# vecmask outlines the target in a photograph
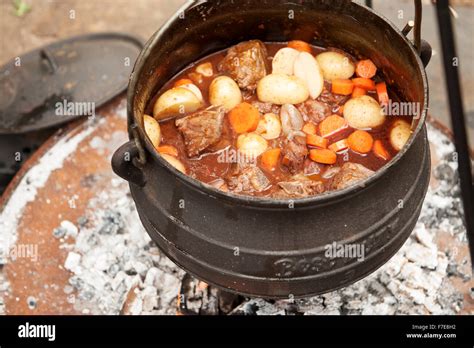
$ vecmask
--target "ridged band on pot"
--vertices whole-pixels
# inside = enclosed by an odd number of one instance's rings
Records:
[[[365,7],[346,0],[299,1],[297,5],[283,0],[243,1],[238,2],[227,0],[188,4],[151,38],[137,61],[130,83],[128,98],[128,117],[132,140],[125,148],[146,147],[145,156],[136,166],[141,172],[123,169],[129,164],[114,156],[114,169],[124,177],[130,171],[131,190],[143,223],[151,237],[171,259],[199,278],[232,291],[266,297],[306,296],[331,290],[351,283],[371,272],[388,260],[405,241],[417,220],[429,180],[429,151],[424,125],[428,100],[428,87],[423,65],[410,42],[391,24]],[[178,172],[157,155],[141,127],[142,117],[146,104],[164,84],[187,65],[206,55],[248,39],[260,39],[264,41],[283,41],[299,39],[343,49],[353,54],[371,58],[382,70],[383,74],[404,100],[421,103],[422,113],[413,135],[404,149],[388,164],[374,175],[357,186],[295,201],[266,199],[238,196],[218,191]],[[363,245],[366,253],[364,260],[332,258],[325,257],[325,248],[334,242]]]

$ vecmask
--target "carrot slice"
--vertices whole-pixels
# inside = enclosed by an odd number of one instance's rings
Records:
[[[274,171],[275,170],[279,160],[281,152],[281,149],[277,148],[273,149],[272,149],[265,152],[261,155],[261,165],[266,169],[270,171]]]
[[[181,79],[177,81],[176,81],[174,85],[174,87],[179,87],[184,85],[193,84],[195,83],[192,80],[188,79]]]
[[[352,79],[353,82],[355,87],[359,87],[364,89],[367,90],[375,90],[376,88],[375,82],[373,80],[365,78],[359,78],[361,77]]]
[[[347,139],[347,142],[350,149],[358,153],[362,153],[363,154],[370,152],[372,148],[373,144],[373,138],[368,132],[360,130],[357,130],[351,134]]]
[[[349,79],[336,79],[332,81],[332,87],[331,89],[334,94],[346,95],[350,95],[352,92],[354,87],[354,83]]]
[[[387,90],[387,87],[385,82],[381,82],[376,85],[376,89],[378,96],[379,103],[382,105],[386,105],[389,104],[389,98]]]
[[[229,113],[228,117],[231,125],[235,132],[239,134],[251,132],[257,129],[260,118],[260,113],[255,107],[248,103],[245,102],[238,105],[233,109]]]
[[[336,163],[337,159],[337,155],[334,151],[326,149],[312,149],[314,150],[310,150],[310,158],[315,162],[323,164],[332,164]]]
[[[301,51],[305,52],[312,53],[312,51],[311,46],[307,43],[303,41],[299,40],[293,40],[288,43],[288,47]]]
[[[321,136],[326,137],[330,136],[347,127],[347,123],[345,119],[342,117],[338,115],[331,115],[322,121],[319,125],[319,131]]]
[[[317,126],[312,123],[309,122],[305,124],[302,130],[304,133],[309,134],[315,135],[317,132]]]
[[[376,156],[384,160],[389,160],[391,156],[385,148],[381,140],[375,140],[373,147],[373,151]]]
[[[343,139],[341,140],[336,142],[330,145],[328,148],[333,151],[337,153],[338,152],[345,150],[349,147],[347,141],[347,139]]]
[[[178,151],[176,147],[169,145],[162,145],[157,148],[157,151],[161,154],[165,154],[170,155],[176,157],[178,156]]]
[[[311,134],[307,134],[306,139],[306,141],[307,145],[314,146],[314,147],[323,148],[323,149],[327,148],[328,142],[328,140],[320,136]]]
[[[359,87],[355,87],[352,93],[352,98],[356,98],[357,97],[366,95],[367,93],[366,89]]]
[[[356,72],[357,76],[364,78],[372,78],[376,75],[377,69],[376,65],[369,59],[365,60],[362,60],[357,63],[356,68]]]

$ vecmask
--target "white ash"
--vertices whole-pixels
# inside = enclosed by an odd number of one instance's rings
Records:
[[[96,198],[90,201],[86,216],[81,218],[80,229],[72,249],[69,253],[64,266],[74,274],[69,281],[77,293],[74,305],[78,311],[88,310],[93,314],[120,314],[130,291],[136,291],[134,298],[128,309],[130,314],[175,314],[177,297],[183,272],[167,260],[163,262],[164,258],[144,230],[138,217],[133,201],[130,196],[128,186],[123,180],[114,182],[107,191],[99,193]]]

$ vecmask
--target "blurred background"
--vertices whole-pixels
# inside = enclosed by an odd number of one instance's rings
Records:
[[[132,34],[147,39],[162,25],[167,18],[186,2],[186,0],[19,0],[0,0],[0,33],[1,31],[0,65],[30,50],[66,37],[85,33],[107,31],[118,31]],[[451,0],[456,34],[466,117],[471,149],[474,142],[474,68],[472,64],[474,58],[474,22],[474,0]],[[434,55],[427,69],[430,85],[430,114],[447,126],[450,126],[446,90],[444,80],[435,9],[430,0],[425,0],[423,7],[423,24],[422,37],[433,46]],[[398,28],[403,28],[408,21],[414,18],[413,0],[373,0],[374,9],[393,22]],[[71,9],[75,12],[75,19],[70,18]]]

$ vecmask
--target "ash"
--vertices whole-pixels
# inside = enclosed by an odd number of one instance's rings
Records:
[[[386,264],[370,276],[346,288],[326,294],[306,299],[270,301],[259,299],[245,299],[229,314],[242,315],[290,315],[295,314],[318,315],[363,314],[457,314],[463,309],[463,295],[451,285],[450,277],[460,277],[463,282],[470,282],[468,254],[460,261],[455,251],[442,252],[434,239],[440,231],[447,232],[465,248],[466,236],[461,217],[462,207],[453,144],[438,130],[429,126],[430,139],[440,163],[433,169],[433,176],[437,183],[436,189],[429,189],[420,218],[412,235],[398,253]],[[141,225],[127,186],[121,179],[114,179],[109,190],[98,195],[90,204],[87,215],[77,221],[78,233],[74,244],[64,246],[70,250],[64,266],[73,273],[65,290],[76,309],[88,314],[176,314],[178,293],[184,273],[160,252],[153,244]],[[68,223],[63,223],[55,233],[75,230]]]

